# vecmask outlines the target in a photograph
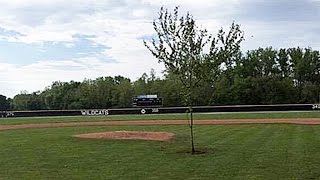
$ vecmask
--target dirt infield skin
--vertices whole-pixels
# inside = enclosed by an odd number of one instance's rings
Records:
[[[73,137],[91,139],[105,139],[132,140],[138,140],[157,141],[168,141],[172,139],[175,135],[174,133],[166,132],[161,132],[133,131],[112,131],[108,132],[104,132],[92,133],[83,134],[73,135]]]
[[[26,129],[27,128],[38,128],[61,127],[85,126],[142,126],[147,125],[145,126],[162,125],[187,125],[189,122],[186,120],[145,120],[141,121],[115,121],[93,122],[76,122],[54,123],[48,123],[30,124],[8,125],[0,125],[0,130]],[[217,124],[215,125],[232,124],[301,124],[316,125],[320,125],[320,118],[301,118],[297,119],[239,119],[217,120],[195,120],[193,124],[200,125],[210,125]]]

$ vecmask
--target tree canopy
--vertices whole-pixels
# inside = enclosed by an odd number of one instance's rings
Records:
[[[227,105],[252,104],[319,103],[320,82],[320,58],[319,51],[308,48],[289,48],[275,49],[268,47],[248,51],[240,55],[233,59],[231,67],[218,67],[220,76],[216,76],[212,74],[208,77],[213,81],[201,81],[194,89],[194,105]],[[157,94],[163,98],[163,106],[185,106],[184,100],[185,98],[181,92],[183,85],[180,81],[178,76],[167,71],[161,79],[157,74],[146,73],[137,80],[133,81],[122,76],[108,77],[101,77],[93,80],[87,79],[81,82],[69,81],[71,82],[53,82],[51,86],[40,92],[24,93],[18,94],[11,99],[4,96],[0,96],[0,106],[3,108],[18,110],[47,109],[71,109],[94,108],[110,108],[131,107],[131,101],[133,96],[143,94]]]
[[[194,90],[201,81],[205,81],[209,79],[210,74],[217,74],[221,70],[218,68],[214,68],[214,66],[220,67],[222,64],[228,68],[233,66],[232,61],[240,52],[240,43],[243,39],[243,34],[239,27],[241,27],[233,23],[228,34],[222,28],[217,35],[217,38],[212,39],[212,35],[208,34],[207,29],[200,29],[196,24],[193,16],[188,13],[184,16],[179,17],[178,8],[177,6],[172,13],[162,7],[160,10],[158,19],[154,20],[153,25],[157,35],[157,37],[152,39],[151,45],[144,41],[145,45],[154,56],[158,59],[160,63],[164,63],[167,72],[174,74],[178,77],[183,85],[181,89],[185,98],[185,104],[189,107],[192,151],[192,153],[195,153],[193,138],[193,117],[192,108],[194,100]],[[205,45],[210,44],[209,52],[205,52]]]

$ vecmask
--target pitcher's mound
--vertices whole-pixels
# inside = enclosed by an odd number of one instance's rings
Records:
[[[82,138],[95,139],[135,139],[139,140],[158,141],[168,141],[174,137],[174,135],[173,133],[165,132],[159,132],[131,131],[113,131],[109,132],[91,133],[86,134],[82,134],[74,135],[74,137]]]

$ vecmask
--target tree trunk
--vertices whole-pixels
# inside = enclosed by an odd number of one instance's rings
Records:
[[[190,128],[191,142],[191,146],[192,150],[191,148],[191,153],[194,154],[195,152],[194,141],[193,126],[193,111],[192,106],[189,106],[190,120]]]

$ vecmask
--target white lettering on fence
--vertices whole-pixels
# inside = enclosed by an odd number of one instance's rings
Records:
[[[4,111],[0,111],[0,118],[14,117],[14,112]]]
[[[157,108],[152,108],[152,113],[158,113],[159,111],[159,109]]]
[[[92,109],[94,110],[81,110],[81,114],[84,116],[104,116],[109,115],[109,113],[107,109],[99,109],[101,110],[97,109]]]
[[[320,104],[316,104],[312,106],[312,109],[320,109]]]

